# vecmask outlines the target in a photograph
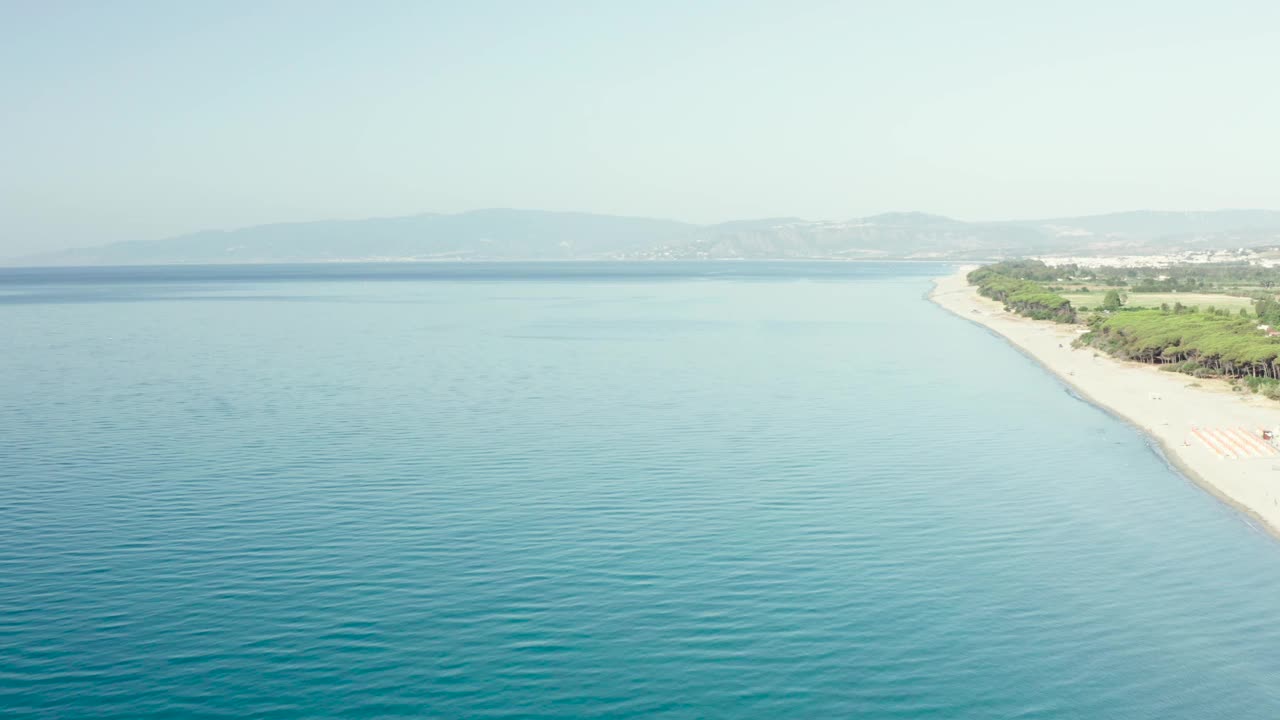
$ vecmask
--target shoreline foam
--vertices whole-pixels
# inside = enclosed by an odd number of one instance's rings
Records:
[[[1036,321],[1005,311],[999,302],[982,297],[964,278],[973,265],[936,280],[928,299],[945,309],[995,333],[1056,376],[1084,400],[1137,427],[1153,440],[1164,459],[1188,479],[1248,516],[1280,540],[1280,455],[1234,459],[1222,458],[1192,434],[1193,428],[1204,430],[1219,428],[1245,428],[1251,431],[1280,426],[1280,403],[1248,393],[1232,392],[1225,382],[1205,380],[1205,387],[1188,387],[1199,380],[1186,375],[1161,371],[1153,366],[1121,361],[1088,348],[1072,349],[1071,342],[1083,332],[1082,326]]]

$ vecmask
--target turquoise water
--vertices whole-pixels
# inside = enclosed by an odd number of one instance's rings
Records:
[[[16,718],[572,718],[1280,718],[1280,544],[1173,472],[1137,431],[1069,395],[1059,382],[995,337],[922,299],[940,264],[707,264],[678,265],[478,265],[0,271],[0,716]]]

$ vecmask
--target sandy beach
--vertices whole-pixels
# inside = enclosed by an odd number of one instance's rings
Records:
[[[930,298],[943,308],[995,331],[1055,374],[1084,397],[1137,425],[1160,443],[1169,459],[1189,478],[1242,511],[1280,539],[1280,452],[1260,440],[1260,429],[1280,427],[1280,403],[1249,393],[1233,392],[1224,380],[1198,380],[1186,375],[1161,371],[1153,366],[1116,360],[1091,349],[1072,349],[1071,342],[1084,331],[1082,326],[1031,320],[1005,311],[999,303],[983,297],[963,277],[973,267],[965,267],[952,275],[937,279]]]

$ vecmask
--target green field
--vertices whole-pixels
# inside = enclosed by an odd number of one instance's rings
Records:
[[[1248,298],[1206,293],[1170,293],[1127,293],[1126,307],[1147,307],[1158,308],[1163,303],[1171,306],[1179,302],[1186,306],[1196,305],[1202,308],[1213,306],[1218,309],[1227,308],[1234,312],[1241,308],[1252,309],[1252,301]],[[1106,293],[1106,289],[1096,289],[1088,293],[1070,292],[1059,293],[1064,297],[1076,308],[1085,307],[1095,309],[1100,306]]]

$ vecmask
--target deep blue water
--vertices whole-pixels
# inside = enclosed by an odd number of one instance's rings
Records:
[[[922,299],[942,265],[912,264],[574,264],[0,270],[0,716],[11,718],[489,718],[1280,718],[1280,544],[1172,471],[1136,430],[1069,395],[1059,382],[994,336]]]

